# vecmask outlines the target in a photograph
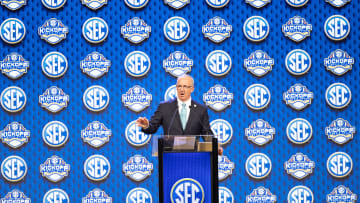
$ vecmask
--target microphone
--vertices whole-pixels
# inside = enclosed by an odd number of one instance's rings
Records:
[[[170,131],[171,127],[172,127],[175,116],[178,110],[178,108],[175,108],[175,109],[172,116],[169,126],[167,134],[167,135],[169,139]]]

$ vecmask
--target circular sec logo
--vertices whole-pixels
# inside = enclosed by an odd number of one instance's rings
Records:
[[[131,121],[126,128],[125,133],[125,137],[129,144],[130,144],[136,147],[140,147],[145,145],[150,141],[151,137],[151,135],[143,133],[141,130],[141,128],[136,125],[136,121]]]
[[[173,85],[169,87],[166,91],[164,95],[164,101],[169,101],[177,98],[177,96],[176,85]]]
[[[309,54],[305,51],[300,49],[295,49],[288,53],[287,57],[286,55],[285,64],[286,68],[291,74],[296,75],[302,75],[306,73],[310,70],[311,64],[311,58]]]
[[[324,31],[327,37],[331,39],[331,40],[338,41],[345,39],[349,34],[350,32],[350,24],[346,17],[339,15],[332,15],[334,16],[330,16],[326,21],[324,25]]]
[[[272,164],[270,158],[266,155],[262,153],[253,153],[255,154],[250,155],[245,164],[246,170],[246,171],[250,177],[257,179],[262,179],[266,177],[270,174],[272,168]]]
[[[234,197],[233,193],[229,189],[225,187],[219,186],[219,203],[233,203],[234,201]]]
[[[290,141],[295,144],[303,144],[307,142],[311,139],[312,135],[312,128],[311,124],[307,120],[300,118],[296,118],[289,122],[286,131],[287,136]]]
[[[60,147],[64,145],[67,141],[69,136],[69,131],[66,125],[63,123],[59,121],[51,121],[45,125],[42,131],[42,137],[44,142],[48,145],[52,147]]]
[[[91,180],[96,181],[100,181],[106,179],[110,172],[110,163],[107,158],[101,155],[92,155],[85,161],[84,166],[84,172],[87,177]]]
[[[127,6],[129,6],[131,8],[136,9],[140,9],[146,6],[149,1],[150,0],[124,0]]]
[[[95,17],[91,18],[90,18],[84,22],[82,29],[82,33],[84,37],[88,42],[97,44],[103,42],[107,37],[109,32],[109,28],[106,22],[106,21],[101,18]]]
[[[220,50],[216,50],[209,53],[209,54],[206,59],[206,68],[210,74],[211,74],[215,76],[222,76],[227,74],[230,70],[232,65],[232,61],[230,56],[229,55],[229,54],[224,51]]]
[[[152,198],[151,193],[147,190],[143,188],[137,187],[139,188],[135,188],[128,192],[126,199],[126,203],[136,203],[141,202],[152,203]]]
[[[286,0],[286,3],[291,6],[294,7],[301,7],[307,4],[308,0]]]
[[[43,203],[52,203],[57,202],[66,203],[70,203],[70,200],[68,194],[63,190],[57,188],[49,190],[44,196],[43,199]]]
[[[0,35],[3,41],[9,44],[16,44],[22,41],[25,36],[26,30],[25,26],[22,21],[16,18],[8,18],[1,24],[0,29]]]
[[[219,144],[223,144],[222,145],[226,144],[231,140],[233,133],[233,129],[230,123],[225,120],[221,119],[216,119],[210,123],[211,129],[214,133],[218,140]]]
[[[260,16],[252,16],[246,20],[243,27],[243,31],[247,39],[254,42],[258,42],[263,40],[268,36],[270,29],[269,23],[268,23],[266,19]]]
[[[302,202],[313,203],[314,201],[314,196],[312,192],[308,187],[300,185],[301,186],[296,186],[291,189],[288,194],[287,201],[288,199],[288,203],[297,202]]]
[[[47,8],[53,10],[59,9],[59,8],[63,7],[63,6],[66,2],[66,0],[55,0],[57,1],[51,0],[42,0],[43,5]]]
[[[13,182],[17,182],[21,180],[26,176],[27,172],[27,165],[25,161],[25,160],[18,156],[9,156],[2,162],[1,167],[1,172],[3,177],[8,181]]]
[[[266,108],[270,102],[271,96],[269,89],[265,86],[261,84],[253,84],[247,88],[244,94],[244,98],[245,102],[249,108],[256,110],[260,110]]]
[[[197,202],[201,203],[204,201],[205,193],[204,195],[204,190],[202,186],[199,182],[194,179],[188,178],[184,178],[179,180],[172,186],[170,195],[172,203],[183,202]]]
[[[146,53],[139,51],[135,51],[128,54],[125,59],[124,64],[125,69],[128,74],[134,77],[141,77],[147,74],[147,73],[150,69],[151,64],[150,59]]]
[[[43,59],[41,65],[42,63],[42,69],[44,74],[49,77],[52,78],[58,78],[64,75],[67,70],[68,66],[68,62],[67,59],[62,53],[58,52],[51,52],[47,54],[46,54]]]
[[[221,8],[226,6],[230,1],[231,0],[206,0],[206,3],[210,6],[214,8]]]
[[[173,17],[172,17],[167,20],[164,25],[164,33],[166,38],[170,41],[176,43],[182,42],[182,41],[186,40],[190,33],[190,27],[188,23],[184,18],[177,16]]]
[[[91,111],[92,111],[96,112],[104,110],[108,105],[110,100],[110,98],[109,94],[105,88],[101,86],[95,85],[86,89],[83,96],[83,100],[85,107]]]
[[[327,169],[331,176],[335,177],[336,178],[342,178],[350,174],[352,170],[353,166],[353,163],[351,158],[347,153],[343,152],[336,152],[332,154],[331,154],[328,159],[327,162]]]
[[[18,112],[22,110],[25,106],[27,101],[25,92],[20,88],[15,86],[11,86],[3,90],[3,91],[0,97],[1,103],[1,107],[2,105],[3,109],[9,112]]]
[[[351,94],[351,92],[348,86],[342,83],[334,83],[327,88],[325,95],[326,100],[327,104],[333,108],[337,109],[341,109],[346,107],[350,102],[352,97]]]

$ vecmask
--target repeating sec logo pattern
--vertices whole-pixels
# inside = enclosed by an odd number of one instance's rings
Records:
[[[269,24],[266,19],[260,16],[252,16],[247,19],[244,24],[243,29],[244,34],[247,39],[253,42],[257,42],[262,41],[267,37],[270,31],[270,27]]]
[[[211,75],[216,76],[223,76],[227,74],[230,70],[232,65],[232,61],[230,55],[226,52],[222,50],[215,50],[208,54],[207,58],[206,59],[206,68]]]
[[[0,201],[5,203],[16,202],[27,203],[31,203],[31,199],[26,196],[23,192],[17,189],[13,189],[13,190],[7,193],[4,198],[1,198]]]
[[[1,0],[1,5],[3,5],[10,10],[14,11],[19,9],[27,3],[26,0]]]
[[[308,0],[286,0],[287,4],[293,7],[301,7],[307,4]]]
[[[233,203],[235,198],[234,197],[233,193],[228,188],[221,186],[219,186],[219,203]]]
[[[350,32],[350,24],[346,17],[339,15],[332,15],[334,16],[330,16],[326,21],[324,25],[324,30],[327,37],[331,39],[331,40],[338,41],[342,40],[346,38]]]
[[[57,188],[49,190],[44,196],[43,199],[43,203],[54,203],[54,201],[64,203],[70,203],[70,200],[68,195],[64,190]]]
[[[221,8],[226,6],[230,1],[231,0],[206,0],[206,3],[210,6],[214,8]]]
[[[274,59],[269,57],[267,53],[261,50],[256,50],[255,52],[251,53],[249,57],[248,58],[244,60],[244,66],[247,70],[249,72],[258,77],[262,77],[263,76],[272,70],[272,66],[274,65]]]
[[[136,125],[135,121],[131,121],[127,126],[125,132],[125,137],[129,144],[136,147],[140,147],[145,145],[149,142],[151,138],[151,134],[146,134],[142,132],[140,127]]]
[[[125,59],[124,64],[125,69],[128,74],[134,77],[141,77],[147,74],[147,73],[150,69],[151,63],[150,59],[147,54],[141,51],[133,51],[127,55]]]
[[[91,111],[98,112],[103,110],[108,106],[110,99],[109,93],[107,91],[104,87],[96,85],[93,85],[86,89],[83,95],[83,102],[86,108]]]
[[[125,175],[126,176],[127,176],[131,179],[138,182],[142,181],[151,175],[151,171],[153,170],[153,164],[149,162],[146,158],[140,155],[134,155],[132,158],[131,156],[127,162],[123,164],[123,171]]]
[[[4,129],[0,131],[0,139],[1,139],[3,143],[5,143],[9,146],[13,148],[18,148],[22,146],[23,144],[27,143],[30,136],[30,131],[26,129],[23,125],[17,122],[11,122],[11,123],[7,125]]]
[[[269,90],[265,85],[259,84],[253,84],[247,88],[244,94],[244,100],[248,107],[254,110],[260,110],[266,108],[269,104],[271,99],[271,95]]]
[[[58,52],[50,52],[44,56],[41,64],[42,66],[42,70],[45,75],[51,78],[58,78],[62,76],[66,73],[68,67],[68,63],[67,59],[62,53]]]
[[[187,39],[190,33],[190,26],[187,21],[184,18],[177,16],[173,17],[172,17],[167,20],[164,25],[164,34],[167,39],[172,42],[177,43],[184,41]]]
[[[224,88],[222,85],[217,84],[212,87],[204,94],[203,95],[203,100],[206,104],[208,106],[212,109],[216,111],[221,111],[231,105],[231,103],[232,99],[233,101],[234,95],[227,90],[225,86]]]
[[[202,28],[202,32],[206,38],[208,38],[212,41],[216,43],[220,43],[225,40],[225,39],[230,37],[230,33],[232,30],[232,26],[227,23],[223,18],[217,16],[215,17],[210,19],[207,24],[203,25]]]
[[[268,122],[263,120],[264,119],[256,119],[258,120],[252,122],[248,128],[245,128],[245,135],[247,138],[247,139],[260,146],[264,145],[272,140],[275,133],[275,128],[271,126]]]
[[[82,0],[82,4],[93,10],[95,10],[99,9],[106,4],[107,4],[107,0]]]
[[[0,26],[0,36],[4,42],[8,43],[9,44],[16,44],[20,42],[24,39],[26,33],[26,29],[25,26],[22,21],[16,18],[7,18]]]
[[[87,55],[85,59],[81,61],[80,62],[80,67],[83,73],[84,73],[91,77],[96,79],[101,77],[106,73],[108,72],[111,65],[111,61],[105,58],[103,54],[100,53],[95,51]]]
[[[135,112],[139,112],[143,110],[147,107],[150,106],[150,103],[152,99],[152,95],[148,93],[145,89],[137,85],[133,86],[135,87],[130,88],[127,92],[127,93],[122,95],[122,100],[123,104],[131,110]]]
[[[91,191],[89,191],[89,192],[86,196],[82,198],[82,203],[99,202],[108,203],[112,203],[112,197],[109,197],[106,193],[106,192],[98,188],[96,188]]]
[[[292,202],[300,202],[305,201],[308,203],[313,203],[314,201],[314,196],[312,192],[309,188],[305,186],[299,185],[300,186],[296,186],[291,189],[288,194],[287,200],[289,203]]]
[[[2,91],[0,98],[1,100],[1,105],[3,108],[5,110],[12,113],[14,112],[18,112],[22,110],[25,107],[27,99],[25,92],[20,88],[15,86],[11,86]]]
[[[56,44],[60,42],[64,39],[66,38],[66,34],[69,32],[69,28],[66,26],[59,20],[55,18],[50,18],[52,19],[47,20],[42,26],[38,28],[38,33],[41,38],[42,39],[51,44]]]
[[[203,203],[205,197],[204,190],[202,186],[197,180],[190,178],[184,178],[179,180],[172,186],[170,194],[171,200],[172,203],[187,202],[194,202]]]
[[[252,153],[254,154],[250,155],[246,161],[245,165],[246,171],[250,177],[257,179],[262,179],[266,177],[270,174],[272,168],[272,164],[270,158],[266,155],[262,153]]]
[[[354,63],[354,58],[350,56],[349,55],[348,53],[340,49],[338,49],[330,53],[329,57],[324,59],[324,64],[327,70],[331,71],[334,74],[340,76],[351,70]]]
[[[3,61],[0,61],[0,68],[1,72],[9,78],[14,80],[19,78],[26,73],[27,73],[27,69],[29,68],[30,63],[23,58],[23,56],[15,52],[13,52],[6,56]]]
[[[109,32],[109,28],[106,22],[106,21],[101,18],[95,17],[87,19],[83,25],[82,30],[83,37],[88,41],[88,42],[97,44],[103,42],[107,37]]]
[[[191,67],[193,66],[193,60],[189,58],[186,54],[180,51],[176,51],[172,53],[171,53],[167,59],[163,60],[163,68],[164,68],[166,72],[170,73],[172,76],[177,77],[181,76],[182,75],[191,71]]]
[[[298,179],[302,179],[304,178],[313,172],[313,168],[315,168],[315,162],[311,161],[307,156],[301,153],[297,153],[293,155],[292,155],[290,159],[284,163],[284,167],[288,174]]]
[[[342,83],[334,83],[328,87],[325,94],[325,97],[327,104],[333,108],[337,109],[341,109],[346,107],[350,102],[352,97],[349,87]]]
[[[325,0],[325,2],[327,2],[333,6],[336,7],[341,7],[345,5],[346,4],[352,0]]]
[[[48,88],[43,94],[39,96],[39,103],[41,104],[41,108],[42,107],[53,113],[56,113],[60,111],[64,108],[67,107],[69,100],[69,95],[65,94],[63,90],[55,86],[51,86],[53,87]]]
[[[145,22],[145,21],[137,17],[135,17],[131,19],[123,26],[121,26],[121,33],[125,39],[127,39],[131,42],[136,44],[140,43],[146,39],[149,38],[149,35],[151,31],[151,26],[148,26]]]
[[[224,145],[230,142],[233,135],[233,129],[230,123],[227,121],[223,119],[216,119],[210,123],[210,126],[212,131],[215,134],[219,144]]]
[[[50,181],[54,182],[58,182],[60,181],[67,176],[68,176],[70,169],[70,165],[66,163],[63,159],[55,155],[54,155],[49,158],[42,164],[40,166],[40,172],[42,175],[42,176],[46,178]]]
[[[27,173],[27,165],[24,159],[18,156],[9,156],[2,162],[1,167],[1,172],[3,177],[8,181],[12,182],[16,182],[20,181],[25,178],[25,177]]]
[[[246,0],[245,2],[256,8],[261,8],[270,3],[272,1],[270,0]]]
[[[339,187],[334,188],[332,192],[326,196],[326,199],[327,203],[340,203],[342,202],[355,203],[355,200],[357,200],[357,195],[353,193],[350,189],[342,185],[337,186]]]
[[[169,101],[177,98],[177,96],[176,85],[173,85],[169,87],[166,91],[164,95],[164,101]]]
[[[227,177],[231,175],[234,168],[235,168],[235,164],[229,160],[227,156],[218,156],[218,177],[219,181],[225,180]]]
[[[277,197],[270,192],[270,190],[262,186],[260,186],[252,191],[251,194],[246,196],[246,203],[258,203],[259,201],[261,202],[274,203],[277,201]]]
[[[81,137],[83,140],[83,141],[87,143],[93,147],[98,148],[102,146],[106,143],[109,142],[110,136],[112,135],[112,131],[109,129],[102,123],[98,121],[94,121],[90,123],[89,123],[85,129],[81,131]]]
[[[306,86],[303,85],[298,83],[290,87],[290,89],[286,92],[283,93],[283,99],[286,103],[288,105],[292,108],[296,110],[301,110],[305,108],[309,105],[310,105],[312,100],[314,96],[314,93],[309,91]]]
[[[180,9],[190,3],[190,0],[164,0],[164,3],[175,9]]]
[[[90,180],[95,181],[100,181],[106,179],[110,173],[110,163],[107,158],[101,155],[96,154],[89,157],[88,158],[85,162],[84,165],[84,172],[85,174]]]
[[[345,177],[351,173],[353,167],[353,163],[351,158],[347,153],[343,152],[336,152],[332,154],[331,154],[327,160],[327,165],[326,163],[327,169],[327,170],[330,174],[332,176],[336,178],[341,178]]]
[[[150,0],[124,0],[127,6],[128,6],[133,9],[140,9],[146,6],[149,1]]]
[[[327,127],[325,129],[325,134],[329,137],[327,138],[338,144],[344,144],[348,142],[349,140],[353,139],[353,136],[356,131],[355,127],[351,126],[351,125],[348,121],[343,119],[344,118],[339,118],[331,122],[331,124]]]
[[[310,70],[311,64],[311,58],[309,54],[305,51],[300,49],[295,49],[288,53],[285,60],[286,69],[292,74],[295,75],[302,75],[306,73]]]
[[[308,23],[305,19],[299,16],[294,16],[294,17],[289,19],[287,23],[282,26],[282,31],[286,37],[296,42],[299,42],[303,40],[307,37],[310,36],[310,32],[312,31],[312,25]]]
[[[126,203],[137,203],[141,202],[148,203],[152,203],[152,197],[150,192],[144,188],[136,187],[138,188],[135,188],[130,191],[129,192],[126,197]]]
[[[310,123],[306,120],[302,118],[296,118],[289,122],[289,123],[287,126],[286,133],[288,138],[292,143],[297,144],[303,144],[307,142],[311,139],[312,135],[312,127]]]
[[[66,2],[66,0],[56,0],[58,1],[50,0],[41,0],[44,6],[49,9],[54,10],[58,9],[62,7],[63,7]]]
[[[64,145],[67,141],[69,137],[69,131],[66,125],[63,123],[59,121],[51,121],[45,125],[42,131],[42,136],[43,140],[48,146],[55,147],[60,147]]]

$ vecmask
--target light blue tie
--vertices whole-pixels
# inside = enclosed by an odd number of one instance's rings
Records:
[[[184,103],[183,102],[182,107],[180,113],[180,117],[183,130],[185,129],[187,121],[186,116],[187,118],[187,113],[186,104]]]

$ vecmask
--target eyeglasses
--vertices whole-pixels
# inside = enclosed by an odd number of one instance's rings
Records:
[[[191,87],[193,86],[183,85],[176,85],[176,88],[179,89],[184,89],[182,88],[187,89],[193,88]]]

